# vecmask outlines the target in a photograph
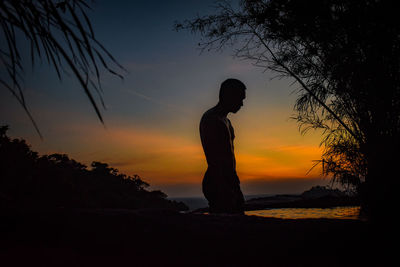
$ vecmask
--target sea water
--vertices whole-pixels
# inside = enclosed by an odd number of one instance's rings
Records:
[[[322,218],[331,219],[359,219],[360,210],[360,206],[345,206],[343,207],[321,208],[279,208],[260,210],[249,211],[245,211],[245,215],[254,215],[264,217],[268,217],[286,219],[318,219]]]

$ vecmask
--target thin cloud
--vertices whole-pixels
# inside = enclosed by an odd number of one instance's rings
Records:
[[[164,102],[158,99],[153,98],[148,96],[133,89],[125,89],[123,90],[135,96],[143,99],[149,102],[166,108],[173,111],[178,112],[183,115],[189,113],[191,113],[191,111],[186,110],[181,107]]]

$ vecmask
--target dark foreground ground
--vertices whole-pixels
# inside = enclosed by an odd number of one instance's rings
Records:
[[[368,222],[351,220],[312,219],[308,220],[286,220],[248,216],[225,216],[194,214],[180,214],[172,211],[154,210],[71,210],[59,209],[50,211],[26,211],[2,210],[0,216],[0,266],[160,266],[394,266],[391,257],[390,249],[398,245],[397,238],[393,244],[391,231],[374,230]]]

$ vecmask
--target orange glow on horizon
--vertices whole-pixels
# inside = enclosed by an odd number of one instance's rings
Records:
[[[117,127],[111,127],[104,131],[100,131],[94,127],[87,126],[84,130],[88,137],[75,148],[74,152],[67,152],[71,157],[88,165],[93,161],[102,161],[128,175],[137,174],[152,185],[165,184],[194,183],[200,183],[207,167],[205,159],[197,132],[193,136],[175,135],[157,130],[134,127],[129,128]],[[285,140],[274,139],[265,137],[261,132],[256,139],[253,134],[245,139],[247,133],[243,133],[238,137],[239,145],[235,147],[237,170],[241,181],[262,180],[273,180],[290,177],[307,178],[319,177],[320,171],[318,167],[306,176],[313,164],[312,160],[319,159],[322,151],[318,145],[307,144],[301,145],[295,144],[287,145]],[[77,126],[76,130],[82,131],[82,126]],[[293,135],[300,135],[296,131]],[[84,151],[96,151],[90,153]]]

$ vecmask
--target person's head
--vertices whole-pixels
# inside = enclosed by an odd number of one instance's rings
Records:
[[[232,78],[224,81],[221,85],[219,95],[219,102],[220,104],[226,111],[236,113],[243,105],[243,101],[246,97],[245,93],[246,87],[243,82],[237,79],[232,79]]]

